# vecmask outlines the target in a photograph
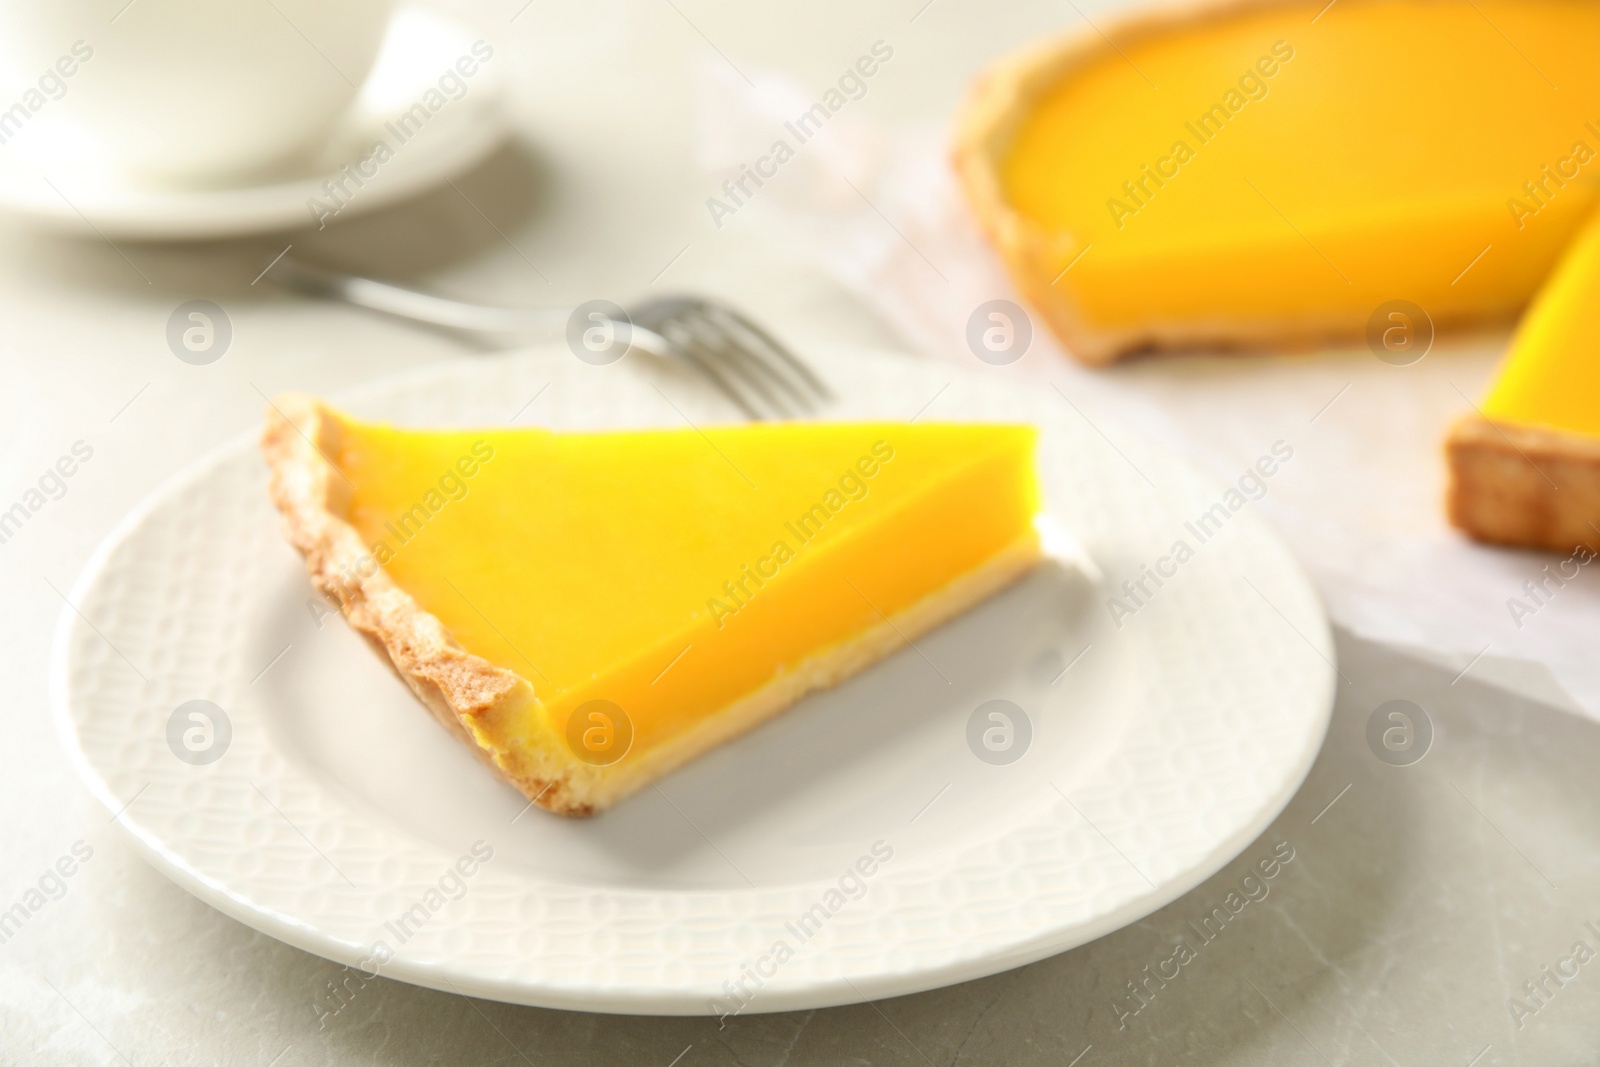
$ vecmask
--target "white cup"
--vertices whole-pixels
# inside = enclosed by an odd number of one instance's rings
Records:
[[[394,0],[51,0],[23,0],[0,5],[0,153],[18,148],[50,167],[102,168],[134,182],[167,186],[213,186],[269,178],[326,141],[351,106],[381,46]]]

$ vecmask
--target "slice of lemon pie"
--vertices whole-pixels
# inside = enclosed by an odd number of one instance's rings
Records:
[[[1226,0],[1180,6],[1106,23],[1006,60],[980,79],[956,126],[955,165],[976,215],[1023,293],[1077,358],[1100,364],[1143,348],[1268,346],[1361,338],[1376,308],[1398,299],[1420,305],[1436,324],[1513,317],[1529,300],[1593,205],[1600,184],[1600,4],[1562,0]]]
[[[1448,505],[1452,522],[1481,540],[1567,551],[1583,544],[1600,550],[1600,219],[1598,215],[1583,231],[1522,322],[1495,380],[1478,410],[1460,419],[1452,428],[1446,445],[1451,477]]]
[[[270,408],[263,440],[274,500],[319,589],[338,599],[350,623],[380,649],[432,714],[529,798],[548,810],[578,815],[602,810],[688,760],[772,716],[812,690],[834,685],[1018,578],[1039,558],[1033,428],[986,424],[777,424],[686,430],[573,433],[535,429],[409,430],[356,421],[310,398],[287,395]]]

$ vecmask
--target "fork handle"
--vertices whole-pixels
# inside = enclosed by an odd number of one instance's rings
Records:
[[[521,309],[489,306],[460,301],[364,277],[346,274],[283,257],[269,268],[266,275],[288,287],[311,294],[332,298],[413,321],[460,330],[495,333],[540,332],[563,327],[570,315],[570,309],[550,308]]]

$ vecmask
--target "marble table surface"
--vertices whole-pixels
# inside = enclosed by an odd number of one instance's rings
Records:
[[[1464,678],[1421,651],[1381,647],[1340,635],[1341,693],[1326,747],[1302,790],[1272,828],[1213,879],[1146,920],[1077,950],[991,978],[891,1001],[794,1014],[716,1019],[617,1017],[509,1007],[376,979],[333,1018],[316,1007],[343,969],[254,932],[191,898],[141,861],[74,775],[50,723],[45,666],[62,593],[118,518],[186,461],[257,423],[262,395],[287,388],[327,391],[426,362],[474,359],[486,344],[292,297],[253,279],[286,244],[309,257],[490,300],[568,304],[677,288],[722,293],[803,347],[841,338],[895,349],[901,342],[863,302],[798,253],[731,218],[718,227],[704,204],[716,191],[693,163],[695,65],[774,70],[820,88],[877,39],[894,42],[896,67],[859,104],[880,123],[929,121],[949,111],[973,71],[1005,48],[1082,18],[1067,6],[1022,1],[999,9],[971,0],[739,5],[716,0],[464,0],[446,7],[480,23],[501,45],[516,139],[481,166],[415,201],[318,230],[199,244],[105,241],[89,226],[67,238],[0,224],[0,499],[15,498],[79,440],[95,455],[0,553],[0,677],[8,687],[0,761],[0,907],[44,882],[51,900],[0,945],[0,1061],[87,1064],[490,1064],[695,1065],[912,1064],[1435,1064],[1474,1067],[1592,1063],[1600,993],[1600,775],[1600,724],[1573,714],[1542,669],[1487,658]],[[234,328],[229,351],[206,367],[177,360],[165,340],[169,315],[192,298],[220,304]],[[1384,762],[1366,738],[1372,710],[1394,698],[1415,702],[1434,725],[1428,756],[1406,767]],[[1268,886],[1242,881],[1259,859],[1293,854]]]

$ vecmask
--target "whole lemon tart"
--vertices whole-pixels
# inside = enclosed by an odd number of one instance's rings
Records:
[[[310,397],[290,395],[271,404],[262,441],[273,499],[319,590],[338,601],[350,624],[371,641],[434,717],[533,802],[551,811],[575,815],[601,811],[697,755],[778,713],[808,692],[837,684],[1028,572],[1041,555],[1034,520],[1039,507],[1032,427],[994,424],[798,423],[679,430],[573,433],[539,429],[415,430],[357,421]]]
[[[1446,446],[1451,475],[1448,502],[1450,518],[1459,528],[1484,541],[1570,551],[1581,545],[1600,550],[1600,219],[1599,215],[1587,225],[1521,323],[1496,378],[1481,404],[1452,427]]]
[[[1279,347],[1361,338],[1375,309],[1395,299],[1419,304],[1437,325],[1510,318],[1528,302],[1596,202],[1600,180],[1600,3],[1565,0],[1227,0],[1106,22],[1007,59],[979,79],[957,122],[953,160],[970,203],[1018,287],[1076,358],[1103,364],[1135,351],[1179,347]]]

